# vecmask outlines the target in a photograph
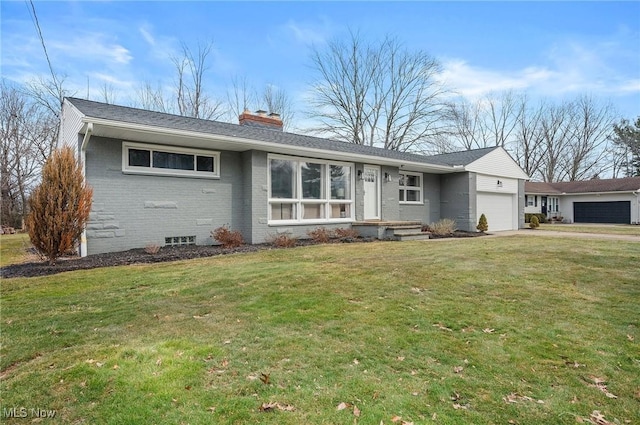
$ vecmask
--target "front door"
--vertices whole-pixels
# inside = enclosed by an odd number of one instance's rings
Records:
[[[547,215],[547,198],[546,196],[542,196],[541,199],[541,213],[545,215],[545,218]]]
[[[364,208],[364,220],[380,220],[380,167],[377,166],[365,165],[363,171]]]

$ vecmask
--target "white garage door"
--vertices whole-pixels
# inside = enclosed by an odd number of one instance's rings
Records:
[[[515,203],[515,196],[512,194],[501,194],[497,193],[477,192],[477,218],[479,219],[480,215],[484,213],[487,219],[489,227],[489,231],[512,230],[517,230],[517,221]]]

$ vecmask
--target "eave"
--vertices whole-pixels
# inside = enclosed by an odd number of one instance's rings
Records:
[[[175,129],[109,120],[84,116],[82,120],[85,124],[80,133],[85,134],[89,125],[93,126],[92,137],[102,137],[120,140],[131,140],[173,146],[179,146],[203,149],[214,149],[240,152],[250,150],[259,150],[281,154],[303,156],[349,162],[356,162],[397,167],[406,170],[443,174],[464,171],[464,168],[375,156],[321,149],[263,141],[231,136],[224,136],[208,133]]]

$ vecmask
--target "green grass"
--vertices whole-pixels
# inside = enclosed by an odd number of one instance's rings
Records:
[[[619,235],[640,236],[640,226],[636,225],[626,225],[622,224],[618,225],[599,225],[595,224],[591,225],[587,224],[548,224],[541,224],[538,230],[549,230],[562,232],[579,233],[610,234]]]
[[[516,236],[419,242],[325,245],[163,264],[130,266],[64,273],[44,278],[8,279],[2,281],[1,407],[55,409],[58,423],[127,424],[381,424],[391,424],[395,415],[413,423],[462,424],[574,424],[598,410],[612,423],[633,423],[640,415],[640,284],[637,266],[640,244],[631,242]],[[258,408],[269,401],[293,406],[296,410],[261,412]],[[336,410],[342,402],[357,406],[361,416],[355,416],[352,408]],[[25,420],[8,418],[3,410],[3,423],[21,423]],[[268,385],[259,380],[262,373],[270,375]]]
[[[31,246],[28,234],[24,233],[19,233],[11,235],[0,235],[0,267],[7,266],[7,265],[21,263],[27,261],[38,261],[33,254],[28,253],[27,248]]]

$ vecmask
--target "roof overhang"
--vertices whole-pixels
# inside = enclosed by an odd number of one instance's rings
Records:
[[[88,117],[84,116],[82,120],[84,125],[80,133],[85,134],[89,125],[93,127],[92,136],[124,140],[138,141],[164,145],[194,148],[233,151],[261,150],[273,153],[302,156],[340,161],[365,163],[376,165],[396,166],[405,170],[443,174],[464,171],[464,168],[382,157],[373,155],[367,155],[276,143],[238,137],[175,129]]]

